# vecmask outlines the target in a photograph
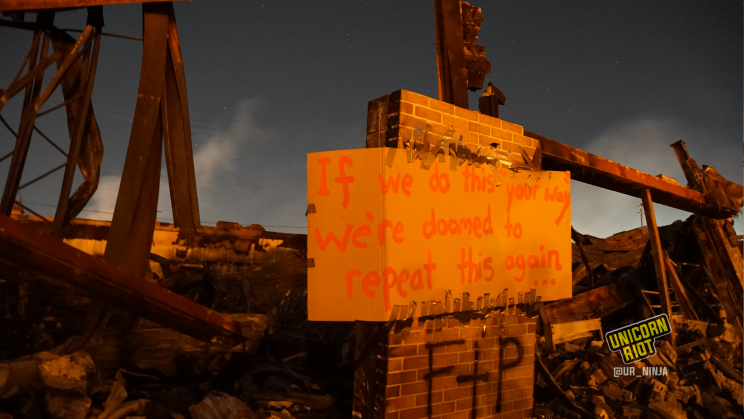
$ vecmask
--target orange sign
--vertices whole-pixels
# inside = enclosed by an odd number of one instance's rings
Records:
[[[387,321],[395,304],[409,306],[411,302],[444,301],[447,290],[456,298],[469,291],[472,300],[487,293],[495,296],[506,288],[511,296],[535,288],[544,301],[571,297],[570,181],[568,172],[513,171],[489,166],[452,165],[448,156],[444,162],[436,160],[429,170],[422,169],[420,160],[409,162],[403,149],[373,148],[314,153],[308,154],[308,257],[312,262],[308,271],[308,316],[311,321]]]

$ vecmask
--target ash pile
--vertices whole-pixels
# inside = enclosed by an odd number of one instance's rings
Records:
[[[238,322],[245,341],[233,347],[200,340],[138,316],[138,307],[129,310],[92,304],[91,299],[48,283],[22,270],[4,267],[0,274],[0,418],[113,419],[129,417],[215,419],[241,418],[270,419],[349,417],[351,411],[353,350],[352,323],[307,322],[307,284],[306,235],[281,235],[282,245],[273,252],[264,252],[248,258],[238,239],[216,234],[205,238],[179,260],[151,255],[152,282]],[[194,261],[200,254],[217,255],[213,262]],[[89,226],[75,239],[92,240]],[[20,216],[28,226],[40,223],[32,217]],[[272,234],[261,229],[250,233],[259,238]],[[219,258],[226,252],[232,255],[225,260]]]
[[[694,216],[657,229],[662,249],[655,258],[646,227],[601,239],[573,232],[573,298],[545,304],[540,311],[542,330],[538,330],[534,417],[542,419],[577,418],[623,418],[704,419],[741,418],[744,389],[742,378],[742,338],[741,237],[736,237],[731,220],[719,221]],[[611,348],[605,334],[666,313],[673,333],[655,338],[653,356],[636,355],[640,360],[625,360],[621,351]],[[668,289],[658,279],[660,269],[664,269]]]

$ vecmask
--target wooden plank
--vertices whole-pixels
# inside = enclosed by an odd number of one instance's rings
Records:
[[[657,204],[661,204],[693,213],[719,219],[732,217],[738,212],[739,208],[728,208],[708,204],[703,193],[696,190],[665,181],[659,178],[559,142],[529,131],[525,130],[524,135],[539,140],[543,155],[543,170],[570,171],[572,179],[639,198],[644,190],[650,190]]]
[[[734,286],[738,285],[738,281],[734,280],[727,280],[727,274],[717,250],[716,244],[712,238],[708,228],[708,223],[701,217],[696,217],[693,221],[692,225],[693,231],[708,270],[710,280],[714,287],[727,318],[728,322],[736,326],[737,333],[742,337],[742,293],[741,288],[734,289]]]
[[[216,312],[135,276],[104,261],[36,231],[0,214],[0,263],[29,271],[54,284],[77,292],[103,304],[111,305],[198,339],[233,346],[243,340],[240,324]]]
[[[663,262],[662,248],[658,228],[656,223],[654,210],[650,191],[646,188],[641,195],[648,228],[649,239],[651,246],[651,254],[653,258],[661,304],[661,311],[666,314],[671,320],[672,316],[671,304],[669,297],[669,292],[667,284],[666,273]],[[664,337],[674,348],[675,342],[675,331],[672,329],[670,334]]]
[[[685,290],[677,274],[672,261],[666,251],[664,251],[663,255],[665,267],[670,279],[670,283],[674,291],[676,299],[683,311],[686,317],[695,320],[699,320],[699,318],[693,307]]]
[[[565,323],[549,324],[544,325],[545,329],[546,344],[550,352],[555,351],[555,346],[561,343],[585,337],[591,336],[593,331],[598,330],[602,332],[601,319],[591,319]]]

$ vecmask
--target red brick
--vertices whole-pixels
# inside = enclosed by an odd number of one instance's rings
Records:
[[[433,362],[433,367],[435,368],[453,365],[458,363],[458,354],[454,353],[449,353],[447,354],[434,355]]]
[[[518,337],[517,338],[523,346],[534,345],[535,343],[535,334],[528,331],[528,333],[524,335],[522,335]],[[531,324],[528,324],[528,328],[529,326]]]
[[[393,411],[391,412],[389,411],[385,413],[385,419],[398,419],[398,411]]]
[[[444,415],[440,418],[445,419],[466,419],[470,418],[469,411],[463,411],[459,412],[456,412]]]
[[[429,102],[429,107],[448,114],[454,114],[454,105],[450,104],[440,101],[432,99],[430,99]]]
[[[403,384],[412,382],[416,381],[416,375],[417,375],[416,371],[406,371],[397,373],[388,374],[387,384],[390,385]]]
[[[498,398],[498,394],[494,392],[495,393],[487,394],[480,396],[481,400],[481,405],[486,406],[495,404]]]
[[[519,349],[515,346],[509,345],[505,350],[505,355],[504,353],[505,358],[514,358],[518,357],[519,353]],[[406,369],[405,367],[403,368]],[[405,365],[405,361],[404,364]]]
[[[534,345],[527,345],[525,346],[524,347],[524,355],[534,355]]]
[[[491,131],[490,127],[474,122],[470,121],[472,122],[468,122],[468,127],[469,131],[474,132],[485,135],[489,135]]]
[[[422,119],[406,114],[400,114],[400,125],[412,128],[412,129],[416,129],[420,126],[425,129],[428,122]]]
[[[460,331],[460,338],[463,339],[469,339],[480,338],[482,335],[482,331],[483,331],[481,327],[474,327],[472,328],[461,328]]]
[[[427,417],[427,410],[426,405],[422,407],[418,407],[411,409],[404,410],[399,412],[399,419],[419,419]]]
[[[529,407],[531,408],[524,409],[524,418],[531,418],[532,416],[533,411],[533,407]]]
[[[455,116],[461,117],[471,121],[479,121],[479,116],[478,118],[479,113],[475,111],[470,110],[458,107],[455,107]]]
[[[488,360],[498,359],[499,357],[499,349],[488,349],[480,352],[480,359],[485,361]]]
[[[463,387],[459,388],[455,388],[444,391],[444,401],[449,401],[467,398],[472,396],[472,387]]]
[[[401,101],[407,101],[426,106],[428,106],[429,98],[421,94],[406,90],[401,90]]]
[[[532,147],[533,145],[533,139],[529,137],[526,137],[522,135],[514,135],[513,138],[514,142],[521,144],[528,147]]]
[[[452,376],[453,377],[445,377],[435,378],[433,381],[433,387],[432,385],[433,390],[445,390],[457,387],[456,377]]]
[[[431,348],[427,348],[425,342],[424,344],[420,344],[418,348],[418,355],[426,355],[428,356],[430,350],[431,350],[433,354],[441,354],[446,352],[446,346],[438,346]]]
[[[489,416],[494,410],[493,406],[484,406],[476,408],[476,413],[475,417],[478,418],[487,418],[491,416]]]
[[[504,414],[513,410],[513,402],[504,402],[502,399],[501,408],[501,413]]]
[[[397,345],[401,345],[403,342],[402,335],[400,334],[391,334],[388,339],[388,343],[390,346]]]
[[[501,384],[501,390],[502,392],[510,390],[517,388],[519,388],[517,385],[517,380],[515,379],[510,379],[508,380],[503,380]]]
[[[520,398],[521,392],[520,390],[511,390],[507,391],[503,391],[501,394],[501,400],[502,400],[506,402],[512,402]]]
[[[495,117],[493,117],[489,115],[483,114],[479,114],[479,122],[493,127],[501,128],[502,126],[501,120]]]
[[[401,386],[398,385],[394,386],[388,386],[386,389],[386,398],[389,398],[396,397],[400,396],[400,387]]]
[[[459,338],[459,329],[455,328],[456,329],[447,329],[440,332],[435,332],[432,337],[431,342],[435,343],[458,340]]]
[[[493,383],[487,383],[479,382],[477,386],[476,393],[479,394],[486,394],[492,391],[493,387]]]
[[[458,130],[468,130],[467,120],[461,118],[446,114],[442,114],[442,123],[447,127],[451,126]]]
[[[428,393],[423,393],[425,394],[420,394],[416,396],[416,406],[426,406],[428,403]],[[431,400],[432,404],[437,403],[441,403],[443,400],[443,391],[436,392],[431,392]]]
[[[474,352],[463,352],[459,354],[459,362],[462,363],[470,363],[474,362]]]
[[[418,394],[423,393],[428,391],[428,382],[424,381],[421,381],[402,385],[401,388],[401,395],[405,396],[414,394]]]
[[[515,410],[517,411],[512,411],[508,413],[506,413],[501,417],[504,419],[522,419],[523,417],[523,411],[521,410]]]
[[[498,337],[502,335],[500,324],[499,325],[489,326],[487,326],[486,331],[486,338],[493,337]]]
[[[509,379],[514,378],[518,378],[523,377],[523,372],[521,367],[516,367],[508,369],[507,369],[504,374],[504,378]]]
[[[438,123],[442,123],[442,117],[440,112],[421,106],[416,106],[414,114],[418,117],[422,118]]]
[[[401,358],[397,358],[395,359],[389,359],[388,362],[388,372],[393,372],[400,371],[402,367],[402,360]]]
[[[509,131],[512,131],[519,134],[519,135],[523,135],[523,127],[516,124],[511,123],[507,121],[502,121],[502,128]]]
[[[419,330],[412,330],[408,335],[404,343],[407,344],[416,344],[420,343],[424,341],[423,336],[423,331]]]
[[[455,410],[459,410],[458,411],[472,408],[472,398],[468,398],[466,399],[461,399],[456,401],[456,406]]]
[[[433,404],[432,407],[432,414],[435,415],[440,415],[454,412],[455,408],[455,402],[450,402],[448,403]]]
[[[533,406],[533,399],[531,398],[523,398],[525,399],[518,400],[514,402],[514,408],[517,409],[522,409]]]
[[[389,358],[394,358],[403,357],[414,356],[418,354],[418,349],[417,345],[404,345],[402,346],[398,346],[390,347],[389,354]]]
[[[505,141],[512,142],[513,142],[513,133],[499,129],[500,128],[491,128],[490,136],[498,139],[500,143]]]
[[[430,373],[429,372],[428,366],[427,368],[417,370],[417,380],[415,381],[424,381],[425,379],[426,374]]]
[[[445,348],[446,348],[446,352],[450,353],[457,352],[471,351],[473,347],[473,342],[467,339],[464,343],[458,344],[447,345]]]
[[[536,323],[530,323],[528,326],[528,333],[534,333],[536,330]]]
[[[405,397],[390,398],[386,400],[386,411],[401,410],[410,408],[415,406],[416,396],[408,396]]]
[[[479,362],[479,371],[487,371],[491,372],[496,369],[495,366],[495,361],[487,361],[483,362]]]
[[[403,359],[403,363],[402,370],[418,369],[423,368],[428,366],[428,356],[420,356],[416,357],[409,357]]]
[[[496,138],[484,135],[479,135],[478,138],[479,138],[478,142],[480,145],[489,146],[492,144],[497,144],[497,147],[501,142],[501,140],[496,139]]]
[[[479,339],[477,340],[479,348],[479,349],[483,350],[484,349],[490,349],[496,347],[496,339],[492,338],[485,338],[483,339]]]
[[[471,373],[473,367],[473,363],[462,363],[455,365],[453,369],[447,374],[447,376],[451,376],[466,375]]]
[[[513,380],[514,382],[515,388],[522,388],[529,387],[534,385],[534,377],[528,376],[530,377],[524,377]]]
[[[517,324],[515,325],[511,325],[507,326],[507,335],[512,336],[520,335],[523,334],[527,333],[527,330],[526,325],[522,324]]]
[[[409,114],[413,114],[414,112],[414,107],[412,103],[401,101],[400,106],[400,112]]]

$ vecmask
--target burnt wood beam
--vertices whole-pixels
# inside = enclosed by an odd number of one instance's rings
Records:
[[[543,153],[543,170],[562,171],[570,171],[572,179],[632,196],[641,198],[644,190],[648,189],[654,197],[654,202],[696,214],[718,219],[723,219],[731,217],[737,213],[738,209],[712,205],[706,202],[705,195],[695,190],[665,181],[659,178],[576,148],[525,130],[524,135],[538,140]]]
[[[244,340],[239,323],[225,316],[142,279],[113,265],[36,231],[0,214],[0,263],[32,271],[46,281],[82,294],[98,302],[116,307],[198,339],[233,346]]]

